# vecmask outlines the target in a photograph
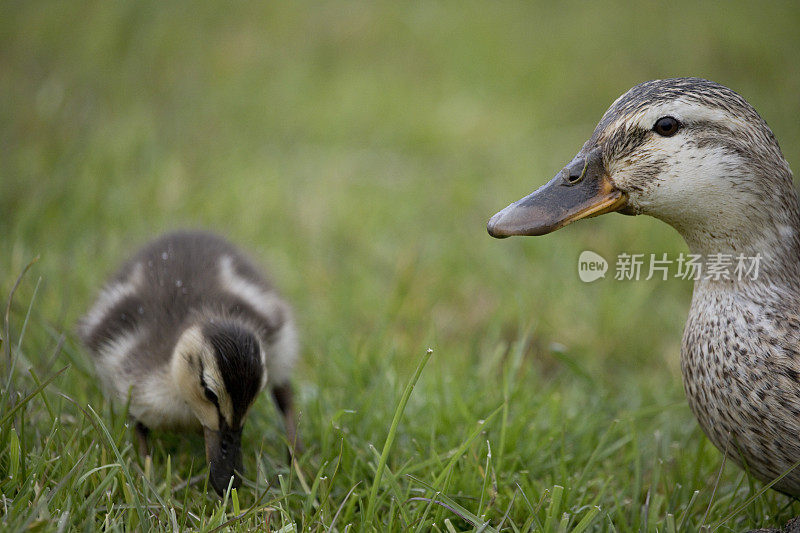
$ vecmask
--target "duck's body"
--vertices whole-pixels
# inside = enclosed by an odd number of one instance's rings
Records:
[[[696,284],[683,338],[681,363],[685,390],[690,405],[701,426],[717,447],[751,470],[756,477],[768,482],[788,471],[800,458],[800,320],[796,310],[800,310],[800,301],[796,293],[800,283],[792,282],[793,290],[769,284],[745,284],[736,288],[723,284],[701,281]],[[774,486],[791,495],[800,495],[800,473],[796,468]]]
[[[714,444],[767,483],[790,470],[800,459],[800,210],[790,170],[771,131],[753,108],[735,92],[718,84],[694,78],[649,81],[635,87],[612,104],[579,154],[550,183],[495,215],[488,225],[492,236],[542,235],[581,218],[617,211],[627,214],[648,214],[669,223],[682,234],[692,253],[703,256],[705,269],[719,257],[728,262],[727,276],[715,276],[704,270],[695,284],[691,306],[684,333],[681,356],[685,392],[695,416]],[[782,491],[800,497],[800,468],[794,469],[774,486]],[[758,262],[758,271],[742,275],[734,269],[739,257]]]
[[[142,428],[179,430],[204,427],[207,443],[215,431],[222,438],[238,439],[246,413],[256,396],[268,383],[285,415],[290,444],[294,439],[294,422],[291,415],[289,377],[297,355],[297,336],[289,307],[247,258],[226,240],[204,232],[181,232],[166,235],[148,244],[130,259],[104,288],[94,305],[82,320],[79,329],[82,340],[92,353],[97,373],[104,387],[113,398],[125,402],[130,394],[130,414]]]

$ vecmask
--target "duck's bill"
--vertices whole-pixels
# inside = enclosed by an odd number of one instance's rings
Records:
[[[554,231],[574,221],[623,209],[627,202],[627,196],[615,188],[604,171],[599,154],[590,152],[587,156],[578,156],[549,182],[531,194],[510,205],[493,216],[488,223],[487,228],[490,235],[497,238],[501,238],[518,235],[525,236],[543,235]]]
[[[241,479],[238,473],[242,471],[241,439],[242,429],[234,430],[225,427],[220,430],[214,430],[204,427],[204,431],[206,454],[209,467],[209,482],[218,495],[223,496],[228,487],[237,488],[241,485]]]

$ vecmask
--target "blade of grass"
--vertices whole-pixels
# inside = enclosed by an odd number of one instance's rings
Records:
[[[601,510],[599,507],[592,507],[587,512],[581,520],[575,527],[572,531],[572,533],[583,533],[594,521],[597,517]]]
[[[764,486],[755,494],[749,498],[732,512],[725,517],[712,528],[713,532],[729,520],[737,515],[754,501],[763,495],[767,491],[797,468],[800,464],[800,461],[793,463],[793,465],[779,476]]]
[[[44,381],[31,392],[21,400],[15,404],[13,408],[0,420],[0,428],[23,406],[32,398],[38,394],[48,385],[71,366],[67,365]]]
[[[61,396],[78,408],[81,412],[89,421],[95,429],[98,434],[103,437],[106,443],[111,449],[120,465],[122,465],[121,470],[128,483],[135,507],[139,520],[139,526],[149,531],[149,525],[145,520],[144,507],[140,499],[139,491],[133,481],[129,468],[124,467],[125,463],[120,452],[107,428],[95,411],[89,405],[88,410],[84,408],[74,400],[65,394],[61,393]]]
[[[367,525],[371,524],[377,500],[379,488],[388,457],[395,439],[398,427],[404,411],[415,385],[419,379],[423,370],[433,353],[433,349],[428,348],[418,364],[414,374],[408,383],[399,402],[394,414],[378,465],[370,492],[369,500],[365,515],[364,524]]]
[[[705,526],[709,513],[714,502],[714,500],[724,468],[728,454],[728,446],[730,442],[730,433],[726,442],[726,443],[722,459],[712,491],[710,499],[701,524],[701,529]]]
[[[262,503],[270,488],[270,484],[267,484],[257,501],[244,512],[229,519],[212,530],[208,533],[215,533],[238,522],[243,520],[256,511]]]
[[[334,526],[340,514],[346,503],[354,491],[362,481],[359,481],[349,490],[345,497],[342,501],[337,510],[328,528],[328,531],[334,531]]]
[[[407,476],[415,482],[430,490],[435,494],[434,498],[420,498],[418,497],[409,499],[409,501],[425,501],[432,502],[446,508],[468,522],[475,527],[483,528],[483,531],[491,533],[497,533],[496,529],[491,527],[488,521],[483,520],[444,494],[438,491],[431,485],[420,479],[409,476]]]
[[[11,358],[10,341],[10,315],[11,307],[14,295],[27,271],[40,259],[38,255],[27,264],[17,278],[10,291],[5,309],[4,320],[4,334],[2,339],[5,357],[9,362]]]
[[[547,532],[553,531],[554,525],[559,518],[560,511],[564,487],[557,485],[552,488],[550,505],[547,510],[547,514],[544,527],[544,531]]]
[[[37,280],[37,281],[34,287],[34,290],[27,308],[26,314],[19,332],[17,342],[17,350],[20,350],[22,345],[25,334],[35,299],[42,281],[41,275]]]
[[[488,416],[483,420],[479,422],[477,426],[469,436],[462,443],[456,452],[451,457],[443,470],[435,479],[433,483],[434,486],[439,487],[442,481],[452,469],[456,463],[466,451],[470,444],[485,430],[488,425],[503,409],[503,404],[497,408]]]

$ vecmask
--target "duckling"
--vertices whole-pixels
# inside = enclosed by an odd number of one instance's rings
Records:
[[[487,232],[499,238],[515,235],[545,235],[577,220],[610,212],[653,216],[671,225],[683,236],[692,254],[701,254],[709,265],[714,256],[760,258],[758,274],[717,276],[705,272],[696,280],[682,342],[681,361],[684,389],[693,413],[712,442],[765,483],[786,474],[773,488],[799,498],[800,492],[800,450],[800,210],[789,167],[770,128],[749,103],[731,89],[698,77],[648,81],[632,88],[613,103],[576,156],[550,182],[491,217]]]
[[[244,421],[256,397],[268,385],[284,419],[289,445],[295,446],[297,441],[290,373],[298,355],[298,337],[290,308],[247,257],[223,238],[197,230],[167,234],[141,248],[109,281],[78,326],[80,338],[93,356],[96,372],[109,397],[124,402],[130,397],[129,411],[134,421],[140,454],[147,455],[149,429],[185,430],[202,427],[211,485],[221,496],[229,486],[240,487],[242,466],[241,438]]]

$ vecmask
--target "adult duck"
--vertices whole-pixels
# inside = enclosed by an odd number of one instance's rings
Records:
[[[756,274],[701,275],[695,282],[691,306],[683,337],[681,358],[684,387],[693,413],[712,442],[766,483],[786,474],[774,487],[793,496],[800,496],[800,468],[792,469],[800,458],[800,212],[790,169],[771,130],[751,105],[731,89],[702,78],[678,78],[645,82],[632,88],[612,104],[576,157],[547,184],[491,217],[487,228],[492,237],[547,234],[576,220],[615,211],[630,215],[647,214],[670,224],[683,236],[692,254],[712,260],[761,257]]]

